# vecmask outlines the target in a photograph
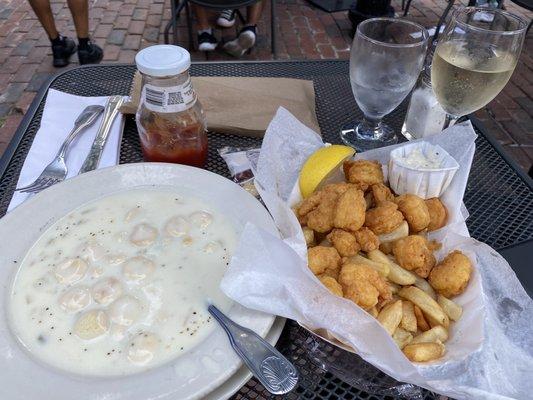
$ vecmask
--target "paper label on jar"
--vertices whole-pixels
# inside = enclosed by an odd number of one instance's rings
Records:
[[[149,84],[144,85],[142,92],[142,96],[141,100],[148,109],[155,112],[166,113],[172,113],[184,111],[190,108],[195,104],[197,97],[192,85],[190,77],[184,84],[170,87],[161,87]]]

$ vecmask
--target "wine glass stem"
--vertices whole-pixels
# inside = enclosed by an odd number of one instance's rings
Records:
[[[372,118],[365,115],[364,116],[361,124],[364,128],[363,131],[367,133],[370,137],[372,139],[376,139],[380,137],[381,135],[381,118]]]
[[[458,117],[447,113],[443,128],[442,128],[443,130],[454,125],[457,121],[460,118]]]

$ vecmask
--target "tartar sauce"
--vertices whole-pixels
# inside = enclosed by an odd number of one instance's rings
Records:
[[[441,156],[438,150],[434,149],[429,150],[424,154],[420,148],[416,146],[410,153],[403,157],[398,157],[397,160],[406,165],[410,167],[417,168],[422,168],[437,169],[441,167]]]

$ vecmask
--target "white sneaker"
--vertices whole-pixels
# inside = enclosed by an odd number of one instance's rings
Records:
[[[228,28],[232,27],[235,23],[236,21],[235,16],[236,12],[234,10],[228,9],[224,9],[220,14],[216,21],[217,25],[221,27]]]
[[[247,26],[241,30],[237,38],[224,44],[223,48],[226,52],[235,57],[241,57],[251,48],[255,45],[256,39],[256,26]]]
[[[211,33],[205,31],[198,34],[198,47],[200,51],[212,51],[216,49],[218,43],[214,35]]]

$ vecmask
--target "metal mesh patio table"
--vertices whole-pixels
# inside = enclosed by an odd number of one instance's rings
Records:
[[[476,152],[465,195],[464,202],[470,213],[467,223],[471,236],[499,249],[533,240],[533,192],[531,179],[519,169],[515,163],[504,155],[498,143],[484,133],[482,126],[473,120],[478,135]],[[353,354],[340,350],[303,329],[295,321],[288,321],[277,345],[278,349],[292,360],[300,371],[301,379],[297,389],[283,398],[292,399],[388,399],[398,396],[401,390],[389,391],[390,387],[402,385]],[[316,95],[316,112],[324,140],[333,143],[340,143],[339,130],[344,124],[363,116],[354,101],[349,82],[348,61],[332,61],[195,63],[191,68],[191,74],[198,76],[236,76],[301,78],[313,81]],[[52,88],[76,95],[99,96],[118,94],[128,95],[135,67],[130,65],[97,65],[75,68],[59,74],[43,87],[36,97],[0,162],[0,216],[5,214],[25,158],[39,126],[48,89]],[[225,164],[216,150],[224,146],[260,146],[260,139],[213,133],[209,133],[209,152],[207,169],[225,176],[230,176]],[[141,162],[142,158],[134,117],[128,115],[126,119],[119,163]],[[252,379],[235,395],[233,399],[273,399],[256,380]],[[404,118],[406,102],[384,119],[399,132]],[[440,397],[421,388],[419,395],[421,399],[435,399]],[[344,374],[347,370],[351,371],[350,378]]]

